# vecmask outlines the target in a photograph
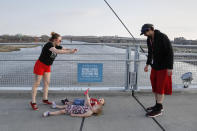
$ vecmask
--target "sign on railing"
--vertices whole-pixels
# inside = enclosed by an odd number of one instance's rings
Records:
[[[101,63],[78,63],[78,82],[102,82],[103,78],[103,64]]]

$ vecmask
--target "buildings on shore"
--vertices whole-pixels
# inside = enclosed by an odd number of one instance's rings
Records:
[[[146,40],[144,39],[138,39],[137,37],[136,41],[129,37],[110,36],[63,36],[63,39],[66,39],[72,41],[80,41],[92,43],[131,43],[136,42],[140,44],[145,44],[146,42]],[[50,36],[44,35],[43,35],[39,37],[35,36],[31,36],[19,34],[15,34],[17,35],[1,35],[0,38],[0,43],[5,43],[22,42],[44,42],[48,41],[49,37]],[[197,45],[197,40],[187,40],[186,38],[182,37],[178,37],[173,39],[175,40],[171,42],[174,44],[183,45]]]
[[[183,37],[178,37],[174,39],[174,44],[185,45],[197,45],[197,40],[188,40]]]
[[[0,43],[22,43],[27,42],[25,43],[34,42],[44,42],[48,41],[49,37],[50,36],[44,35],[43,35],[39,37],[35,36],[31,36],[19,34],[15,34],[17,35],[1,35],[0,38]]]

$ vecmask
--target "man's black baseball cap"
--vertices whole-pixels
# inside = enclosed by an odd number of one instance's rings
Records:
[[[144,24],[141,29],[141,34],[139,35],[142,35],[148,30],[153,27],[153,24]]]

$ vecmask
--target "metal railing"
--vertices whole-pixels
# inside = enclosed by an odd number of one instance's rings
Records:
[[[182,52],[184,48],[185,50],[192,49],[196,49],[197,47],[197,45],[173,45],[174,50],[176,49],[174,52],[174,60],[172,80],[173,88],[182,88],[183,86],[183,82],[181,78],[182,75],[188,72],[192,72],[193,78],[193,82],[192,80],[190,88],[196,88],[197,84],[197,53],[193,52],[187,53],[181,53],[178,51],[177,50],[179,50],[179,48]],[[139,68],[137,73],[138,75],[137,81],[138,87],[138,89],[146,89],[146,88],[151,86],[150,79],[150,70],[151,72],[150,68],[147,74],[143,70],[144,66],[146,63],[146,57],[142,57],[146,55],[145,53],[140,53],[141,59],[140,57],[137,61],[139,64],[138,68]]]
[[[103,43],[63,43],[62,45],[68,48],[78,48],[79,52],[75,54],[69,55],[58,55],[52,67],[50,90],[82,90],[87,88],[91,88],[97,90],[129,90],[131,89],[136,90],[144,88],[150,88],[151,84],[149,79],[150,73],[150,69],[148,73],[144,73],[143,69],[146,62],[146,54],[139,51],[139,45],[133,46],[131,44],[115,43],[117,44]],[[38,58],[42,49],[43,43],[38,43],[38,47],[22,49],[21,51],[0,53],[0,90],[30,90],[33,84],[34,78],[33,71],[34,63]],[[192,85],[197,85],[197,67],[196,69],[197,61],[197,55],[194,53],[175,53],[175,58],[173,74],[173,87],[176,88],[183,86],[181,78],[180,79],[181,75],[187,72],[192,72],[193,74],[194,80],[192,81]],[[103,63],[102,82],[78,82],[78,63]],[[6,44],[7,45],[36,45],[34,44],[23,44]],[[172,46],[178,48],[184,48],[183,44],[178,46]],[[185,46],[185,48],[196,48],[197,46]],[[41,82],[41,87],[43,84]],[[6,45],[4,44],[0,44],[1,45]]]

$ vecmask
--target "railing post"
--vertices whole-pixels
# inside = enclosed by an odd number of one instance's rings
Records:
[[[130,70],[131,66],[130,67],[131,63],[131,48],[129,45],[126,50],[126,83],[125,90],[130,90],[131,85],[130,82],[130,74],[131,68]]]
[[[139,67],[138,69],[139,65],[139,48],[140,50],[139,45],[136,45],[135,48],[134,62],[134,71],[136,75],[135,74],[136,78],[135,80],[136,80],[134,85],[133,86],[133,90],[138,90],[138,81]]]

